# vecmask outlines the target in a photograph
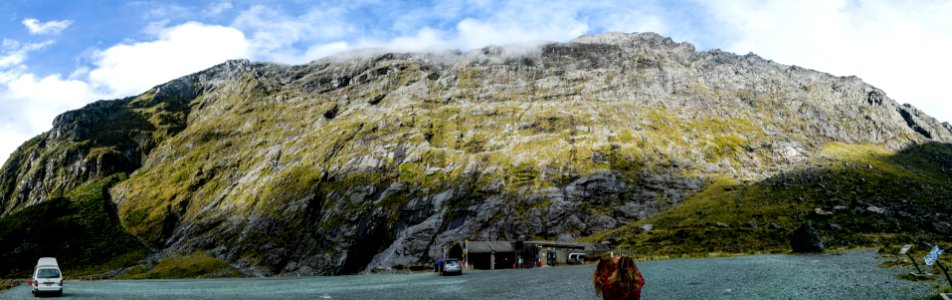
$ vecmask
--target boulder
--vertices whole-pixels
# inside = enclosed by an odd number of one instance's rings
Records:
[[[947,222],[933,222],[932,225],[935,231],[935,232],[946,235],[952,234],[952,224],[951,224]]]
[[[570,233],[562,233],[564,234],[560,234],[557,238],[557,242],[570,242],[574,241],[577,237],[574,235]]]
[[[832,216],[834,213],[831,211],[827,211],[822,208],[815,208],[814,213],[818,216]]]
[[[866,209],[868,212],[877,214],[881,214],[885,213],[885,209],[877,206],[871,205],[866,208]]]
[[[0,171],[0,216],[5,217],[112,173],[132,174],[107,190],[121,220],[154,211],[134,227],[137,237],[161,253],[205,251],[253,273],[347,274],[399,265],[426,263],[442,254],[444,244],[466,240],[516,240],[524,236],[567,241],[649,218],[712,186],[711,175],[723,174],[744,182],[726,186],[723,191],[742,195],[761,183],[776,184],[778,194],[757,195],[765,206],[768,200],[792,198],[793,209],[817,205],[845,219],[853,212],[867,216],[869,204],[886,205],[888,216],[905,210],[926,217],[902,220],[909,226],[947,220],[950,211],[919,197],[945,192],[931,188],[933,179],[893,178],[889,185],[910,186],[910,206],[896,205],[891,194],[875,195],[842,186],[856,173],[799,171],[800,164],[836,162],[816,153],[819,141],[873,144],[892,150],[928,141],[952,144],[952,130],[911,107],[903,107],[877,90],[867,102],[857,98],[876,90],[856,77],[845,78],[722,51],[695,51],[694,46],[649,33],[588,35],[574,42],[546,44],[539,49],[514,53],[497,47],[443,55],[411,53],[351,57],[298,66],[232,61],[160,86],[138,97],[96,102],[57,117],[50,131],[19,147]],[[773,216],[753,216],[755,223],[740,219],[710,219],[718,214],[702,209],[685,213],[695,219],[728,222],[703,224],[711,231],[781,237],[799,225]],[[769,122],[739,144],[729,139],[728,151],[708,161],[711,136],[749,136],[745,124],[789,119],[799,122]],[[873,231],[898,230],[893,218],[869,224],[851,224],[846,227],[874,226]],[[929,163],[950,167],[940,148],[914,153],[930,154]],[[748,109],[785,106],[789,99],[801,99],[806,110]],[[703,125],[689,135],[662,132],[687,123]],[[543,143],[564,139],[572,146],[554,145],[568,153],[551,153]],[[909,136],[910,129],[920,129],[932,137]],[[300,112],[275,121],[273,115],[289,111]],[[783,191],[810,189],[789,197]],[[0,269],[13,270],[0,256]],[[576,106],[577,99],[599,99]],[[769,232],[749,228],[763,225]],[[640,230],[656,233],[647,225]]]
[[[865,211],[867,210],[862,207],[858,206],[856,206],[849,212],[853,215],[860,215]]]
[[[795,230],[789,234],[791,248],[794,253],[806,253],[811,252],[822,253],[825,249],[822,238],[810,222],[806,222]]]
[[[652,224],[644,224],[639,227],[639,232],[646,232],[651,231],[654,227],[654,225]]]
[[[588,229],[594,231],[604,231],[613,229],[619,226],[618,221],[610,217],[602,215],[598,217]]]
[[[609,238],[598,242],[601,244],[608,246],[609,248],[613,248],[618,246],[620,243],[614,238]]]

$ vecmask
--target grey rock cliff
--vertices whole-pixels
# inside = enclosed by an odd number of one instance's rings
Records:
[[[96,103],[58,117],[53,129],[20,147],[0,172],[0,206],[3,214],[14,212],[89,180],[117,172],[131,172],[130,178],[110,190],[125,228],[154,248],[185,253],[202,250],[258,274],[346,274],[395,265],[427,262],[440,254],[443,245],[454,241],[528,238],[574,238],[608,230],[655,215],[700,191],[714,174],[748,181],[765,178],[817,153],[829,141],[878,145],[895,151],[915,143],[952,141],[952,128],[907,105],[900,105],[880,90],[854,77],[837,77],[812,70],[778,64],[751,54],[741,56],[717,50],[697,52],[692,45],[649,33],[607,33],[533,49],[493,47],[467,52],[365,54],[327,58],[295,67],[235,60],[157,87],[138,97]]]

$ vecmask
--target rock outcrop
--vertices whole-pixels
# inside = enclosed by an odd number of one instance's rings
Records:
[[[810,222],[807,222],[802,225],[790,233],[790,244],[792,252],[797,253],[808,253],[813,252],[820,253],[825,250],[824,244],[822,238]]]
[[[157,250],[189,253],[201,250],[258,274],[350,274],[378,267],[425,262],[439,255],[442,245],[453,241],[531,238],[571,239],[613,229],[660,213],[701,190],[713,174],[747,181],[767,178],[816,153],[827,142],[872,144],[895,150],[917,143],[952,141],[951,128],[907,105],[899,105],[882,91],[854,77],[837,77],[811,70],[778,64],[751,54],[741,56],[717,50],[697,52],[692,45],[649,33],[629,34],[611,33],[582,37],[567,43],[552,43],[530,51],[495,46],[469,52],[365,54],[327,58],[296,67],[236,60],[159,86],[137,97],[95,103],[58,117],[53,129],[19,147],[0,171],[0,211],[4,216],[48,199],[86,181],[124,171],[131,176],[110,190],[124,228]]]

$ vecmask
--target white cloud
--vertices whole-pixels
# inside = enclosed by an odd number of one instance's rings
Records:
[[[49,128],[54,117],[70,109],[74,109],[100,96],[91,90],[88,84],[80,80],[64,79],[58,74],[39,78],[27,72],[28,68],[24,63],[31,52],[42,49],[52,44],[53,41],[26,44],[5,38],[0,45],[0,105],[3,109],[0,113],[0,146],[0,159],[5,160],[7,155],[11,153],[24,141]]]
[[[98,52],[94,56],[92,68],[79,67],[65,79],[58,73],[41,78],[31,73],[24,63],[30,51],[43,48],[53,42],[25,44],[11,40],[4,40],[0,53],[0,108],[0,137],[4,141],[0,146],[0,159],[5,160],[23,141],[49,129],[55,116],[72,109],[76,109],[95,100],[113,98],[138,94],[156,85],[212,66],[228,59],[249,57],[249,43],[241,32],[233,28],[195,23],[187,23],[160,30],[155,40],[144,42],[119,44]]]
[[[28,30],[32,34],[36,35],[53,34],[57,34],[61,32],[67,28],[72,24],[72,20],[50,21],[43,23],[36,19],[28,18],[30,19],[25,19],[21,22]]]
[[[12,106],[23,109],[13,116],[18,120],[17,124],[33,132],[40,132],[49,128],[52,120],[55,116],[67,110],[77,108],[87,103],[99,95],[91,89],[87,83],[78,80],[64,79],[58,74],[51,75],[43,78],[37,78],[32,74],[27,73],[19,76],[14,80],[6,84],[6,89],[2,95],[3,100]]]
[[[177,25],[180,20],[229,15],[234,6],[231,1],[223,0],[195,9],[172,4],[149,9],[145,14],[148,24],[141,32],[150,36],[146,41],[129,41],[103,48],[93,54],[89,64],[79,66],[65,78],[59,74],[40,76],[30,73],[26,63],[30,52],[49,46],[53,41],[27,43],[4,39],[0,45],[0,136],[0,158],[14,149],[21,142],[48,128],[55,115],[97,99],[135,95],[153,86],[234,58],[241,58],[299,64],[344,51],[370,47],[402,51],[424,51],[434,48],[478,49],[490,45],[524,44],[545,41],[566,41],[586,33],[608,31],[636,32],[653,31],[684,41],[702,44],[702,48],[719,48],[738,53],[754,52],[766,58],[841,75],[856,75],[882,89],[899,102],[909,102],[942,120],[952,120],[952,107],[943,98],[948,70],[952,70],[952,60],[945,59],[952,45],[952,2],[891,2],[874,0],[734,1],[693,0],[677,5],[662,1],[616,2],[548,1],[488,1],[478,0],[438,1],[434,7],[407,7],[409,3],[389,4],[403,14],[396,16],[367,15],[361,8],[377,3],[360,1],[324,5],[304,11],[281,11],[278,6],[255,5],[239,13],[228,27],[191,22]],[[72,20],[42,22],[31,18],[22,22],[33,34],[56,34],[69,27]]]
[[[150,5],[152,7],[146,12],[145,17],[148,19],[164,19],[176,17],[186,16],[191,14],[192,10],[186,7],[177,4],[157,3],[152,3],[146,2],[142,4]]]
[[[341,18],[343,14],[343,8],[337,7],[322,7],[318,9],[314,9],[299,16],[291,16],[262,5],[258,5],[241,12],[231,26],[250,33],[249,43],[255,59],[285,63],[302,63],[307,61],[303,57],[306,53],[298,50],[296,46],[303,43],[314,45],[323,44],[330,40],[338,40],[353,32],[348,23]]]
[[[418,31],[416,35],[412,36],[408,36],[396,37],[385,44],[384,47],[403,51],[423,51],[427,49],[435,47],[442,48],[446,48],[451,46],[444,40],[444,32],[427,27]]]
[[[39,50],[53,44],[53,42],[49,41],[37,43],[23,44],[17,41],[8,39],[4,39],[0,45],[0,70],[17,66],[23,63],[26,59],[29,52]]]
[[[489,16],[482,19],[466,18],[456,24],[456,36],[452,44],[465,50],[479,48],[489,45],[503,45],[519,43],[529,43],[543,41],[565,41],[586,33],[591,29],[589,25],[578,18],[578,12],[583,7],[573,3],[552,3],[547,5],[539,2],[509,2]]]
[[[303,63],[314,60],[324,57],[329,56],[351,49],[351,47],[348,43],[344,42],[331,42],[331,43],[312,45],[308,49],[300,60],[300,63]]]
[[[203,11],[205,15],[212,16],[217,16],[233,8],[233,4],[229,1],[220,1],[214,3],[210,5]]]
[[[0,156],[10,153],[21,142],[49,128],[53,118],[64,111],[77,108],[94,100],[134,95],[174,78],[198,71],[228,59],[243,58],[299,64],[340,52],[365,47],[385,48],[401,51],[422,51],[427,49],[452,47],[467,50],[487,46],[547,40],[564,41],[587,32],[590,28],[587,22],[578,17],[578,10],[587,7],[584,3],[562,2],[550,5],[534,2],[449,1],[440,2],[437,17],[450,23],[448,27],[441,29],[426,26],[427,22],[415,22],[412,18],[394,19],[394,26],[410,34],[396,34],[388,28],[368,28],[364,20],[346,19],[347,6],[323,6],[293,16],[266,6],[254,6],[238,14],[231,27],[208,25],[194,22],[168,27],[174,16],[193,15],[187,8],[176,5],[157,6],[146,11],[146,18],[152,20],[142,32],[155,36],[152,40],[140,42],[124,42],[94,53],[90,65],[79,67],[65,78],[58,74],[42,77],[29,73],[24,63],[29,52],[53,42],[22,45],[14,41],[4,41],[4,52],[0,52],[0,103],[5,109],[0,115],[0,130],[5,141],[14,141],[0,146]],[[38,32],[51,33],[58,32],[68,27],[71,21],[56,21],[44,23],[32,19],[24,21],[24,25]],[[223,1],[212,4],[201,11],[208,16],[219,15],[233,8],[232,2]],[[466,11],[478,13],[481,17],[461,18]],[[628,26],[645,23],[640,21],[624,24]]]
[[[7,122],[6,120],[1,120],[3,121],[0,125],[0,140],[4,140],[4,143],[0,143],[0,153],[0,157],[5,162],[9,155],[13,153],[21,144],[34,136],[26,134],[18,128],[13,127],[11,122]]]
[[[807,1],[712,1],[706,4],[730,41],[725,48],[730,51],[740,53],[754,52],[763,57],[787,64],[793,64],[839,75],[855,75],[887,92],[890,97],[898,101],[911,103],[941,120],[952,121],[952,110],[943,87],[947,84],[948,73],[952,68],[952,60],[945,59],[952,48],[952,30],[952,2],[923,2],[849,1],[811,0]]]
[[[157,36],[157,35],[161,34],[162,31],[168,29],[168,24],[172,21],[167,18],[159,19],[149,22],[143,30],[144,33]]]
[[[7,53],[0,57],[0,68],[9,67],[22,63],[25,59],[25,54],[21,52],[13,52],[11,53]]]
[[[368,39],[359,40],[353,49],[363,49],[374,48],[385,49],[389,51],[406,52],[421,52],[436,49],[454,48],[447,39],[447,33],[433,28],[425,27],[416,32],[414,35],[400,36],[395,37],[389,40],[383,41]]]
[[[0,159],[5,160],[7,155],[11,153],[24,141],[50,128],[53,120],[56,116],[68,110],[75,109],[95,99],[103,98],[104,95],[96,93],[88,84],[82,81],[62,78],[58,73],[42,78],[37,78],[32,74],[22,72],[24,68],[14,70],[8,70],[4,80],[0,80],[0,105],[4,110],[0,117],[0,137],[4,142],[0,144]]]
[[[137,43],[116,45],[95,54],[95,68],[89,72],[89,79],[92,83],[104,87],[115,95],[126,96],[140,93],[156,85],[215,65],[229,59],[246,58],[250,55],[248,42],[243,33],[234,28],[196,23],[187,23],[164,29],[159,34],[157,40]]]

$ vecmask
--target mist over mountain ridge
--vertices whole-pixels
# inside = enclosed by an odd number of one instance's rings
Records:
[[[428,262],[439,255],[442,245],[460,240],[573,239],[609,234],[637,245],[642,241],[627,236],[632,225],[670,216],[693,206],[679,205],[693,199],[728,203],[746,196],[712,194],[712,188],[770,185],[756,191],[771,203],[798,203],[751,219],[759,226],[749,234],[771,242],[734,248],[715,244],[705,251],[739,252],[777,249],[776,233],[765,224],[789,227],[805,219],[813,205],[826,205],[826,193],[798,192],[816,199],[798,199],[793,187],[819,180],[845,186],[857,175],[849,171],[827,173],[831,166],[861,157],[870,170],[894,171],[920,188],[916,192],[935,196],[950,188],[941,146],[952,141],[952,128],[908,105],[900,105],[880,90],[854,77],[839,77],[798,67],[778,64],[753,54],[741,56],[717,50],[697,52],[693,45],[650,33],[607,33],[533,47],[489,47],[467,52],[443,50],[424,53],[384,53],[335,56],[296,66],[235,60],[165,83],[135,97],[94,103],[56,118],[53,129],[25,143],[8,159],[0,174],[0,221],[36,205],[65,197],[83,184],[122,173],[129,175],[107,189],[122,228],[146,244],[156,260],[173,253],[204,252],[252,274],[349,274],[379,268]],[[939,202],[930,201],[896,210],[896,224],[939,222],[902,216],[898,212],[938,208],[934,218],[949,214]],[[863,193],[845,193],[836,197],[852,208]],[[935,164],[911,163],[921,154]],[[892,200],[870,203],[862,203],[892,208]],[[870,230],[893,231],[885,225]]]

